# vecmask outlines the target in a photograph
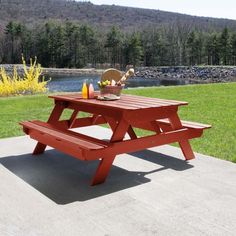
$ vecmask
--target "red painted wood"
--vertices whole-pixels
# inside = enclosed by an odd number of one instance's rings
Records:
[[[110,142],[122,141],[127,131],[128,131],[129,125],[124,119],[121,119],[117,124],[116,128],[115,129],[111,138]]]
[[[114,119],[113,118],[104,116],[104,118],[106,122],[110,127],[113,132],[114,132],[117,125],[117,121]]]
[[[188,139],[184,140],[179,141],[179,146],[180,144],[181,149],[186,160],[190,160],[195,158],[195,156],[192,149],[190,144],[188,140]],[[177,114],[177,113],[168,118],[171,125],[171,126],[174,130],[179,129],[183,127],[181,122]]]
[[[53,125],[40,121],[33,121],[34,123],[39,125],[42,126],[46,127],[53,130],[59,131],[74,137],[77,138],[87,140],[90,142],[100,145],[104,146],[105,147],[110,144],[106,141],[102,140],[89,136],[87,136],[87,135],[72,131],[73,130],[59,129]]]
[[[95,175],[92,181],[92,185],[103,183],[108,175],[116,154],[111,154],[106,158],[103,157],[101,161],[100,162]],[[114,123],[111,124],[112,129],[114,130],[113,134],[110,140],[111,143],[119,141],[122,141],[127,131],[128,131],[129,125],[124,119],[120,119],[116,124]],[[110,153],[113,152],[111,149]]]
[[[75,119],[72,126],[70,127],[73,128],[83,127],[86,126],[97,125],[106,123],[106,122],[102,116],[97,116],[96,119],[93,117],[87,117],[83,118]]]
[[[186,102],[173,100],[169,100],[156,98],[145,97],[133,95],[122,94],[121,99],[119,100],[121,103],[126,102],[128,102],[132,100],[136,100],[136,104],[139,100],[139,102],[145,102],[143,103],[151,102],[155,104],[163,104],[163,103],[171,105],[187,105],[188,103]],[[85,101],[85,99],[82,99],[81,94],[79,93],[77,94],[70,95],[72,94],[67,95],[63,95],[49,96],[51,98],[58,100],[66,101],[67,100],[72,101],[72,100],[76,101],[80,100]],[[90,99],[88,101],[90,102],[94,99]],[[100,103],[102,101],[99,101],[95,100],[95,101]],[[96,92],[96,95],[100,94]],[[106,103],[108,102],[104,102],[102,103]]]
[[[57,102],[59,103],[56,103],[48,120],[48,123],[54,123],[58,121],[59,121],[59,120],[61,116],[61,115],[66,107],[62,104],[64,103]]]
[[[68,109],[72,109],[73,110],[78,108],[79,105],[80,111],[86,112],[97,115],[102,115],[103,117],[108,116],[106,117],[111,117],[117,120],[120,119],[124,111],[125,110],[120,109],[116,107],[112,107],[108,108],[103,106],[96,106],[92,104],[77,104],[77,103],[73,101],[74,102],[69,102],[68,106],[67,107]]]
[[[55,103],[55,105],[50,116],[49,115],[48,123],[55,123],[55,122],[59,121],[61,115],[64,109],[64,107],[62,103]],[[47,146],[45,143],[42,143],[38,142],[33,152],[34,155],[42,154],[45,150]]]
[[[153,132],[154,131],[158,134],[160,134],[162,131],[159,125],[156,121],[151,121],[150,123],[153,128]]]
[[[154,120],[166,118],[171,116],[177,112],[178,108],[178,106],[167,106],[169,107],[165,107],[151,108],[141,109],[134,111],[125,112],[124,115],[124,119],[128,121],[132,126],[136,127],[137,124],[141,123],[154,121]]]
[[[75,121],[79,113],[79,110],[74,110],[68,122],[69,124],[69,128],[72,128]]]
[[[191,147],[190,142],[186,139],[187,140],[183,140],[179,142],[180,147],[186,160],[190,160],[195,158],[195,156]]]
[[[106,179],[108,175],[111,168],[113,162],[115,158],[115,155],[111,155],[106,158],[103,158],[100,162],[95,174],[92,180],[91,184],[92,186],[95,185],[103,183]]]
[[[131,139],[137,139],[137,136],[133,128],[131,127],[133,126],[129,126],[128,129],[128,131],[127,131]]]
[[[95,175],[91,184],[98,184],[104,182],[109,172],[116,155],[127,152],[132,152],[160,145],[167,144],[178,141],[186,159],[191,159],[195,157],[189,143],[189,139],[201,136],[204,129],[210,128],[210,126],[197,123],[187,122],[181,122],[177,114],[178,106],[187,105],[186,102],[128,95],[122,95],[120,100],[114,101],[101,101],[94,99],[82,99],[80,94],[65,95],[49,96],[55,100],[55,106],[49,118],[47,123],[38,121],[28,122],[22,122],[23,130],[38,142],[34,151],[34,154],[42,153],[48,145],[77,158],[84,160],[92,160],[101,159]],[[108,122],[113,132],[112,136],[109,142],[101,140],[69,130],[69,128],[88,126],[96,124],[102,124]],[[132,127],[137,127],[149,130],[155,131],[157,134],[144,137],[137,137]],[[61,114],[65,108],[74,110],[69,120],[60,120]],[[92,117],[80,118],[76,118],[79,111],[91,113]],[[124,137],[127,132],[132,139],[124,140]]]
[[[203,131],[204,129],[208,129],[212,127],[209,125],[194,122],[182,121],[181,119],[182,126],[183,128],[187,128],[191,130],[191,132],[195,132],[197,134],[201,136],[196,136],[196,134],[193,138],[202,136],[200,135],[203,133],[198,131]],[[162,120],[157,120],[155,121],[161,129],[165,132],[172,131],[173,129],[168,119],[160,119]],[[156,130],[151,124],[144,122],[146,123],[143,123],[137,124],[136,128],[139,128],[151,131],[155,131]]]
[[[177,130],[164,133],[139,138],[132,140],[123,140],[125,141],[116,142],[111,146],[106,149],[110,149],[112,153],[120,154],[129,152],[133,152],[153,147],[180,141],[187,139],[188,139],[189,135],[189,130],[184,128]]]
[[[183,127],[193,129],[207,129],[211,128],[211,125],[201,124],[202,123],[193,122],[185,121],[181,120],[181,123]],[[170,123],[168,119],[163,119],[156,121],[160,124],[166,125],[170,126]]]
[[[127,99],[142,99],[146,101],[156,102],[160,101],[158,102],[164,102],[169,104],[178,105],[186,105],[189,103],[184,101],[169,100],[157,98],[153,98],[140,96],[136,95],[131,95],[125,94],[127,95],[124,95]],[[121,96],[123,97],[123,95]]]
[[[55,138],[55,136],[47,133],[42,133],[36,130],[32,130],[30,133],[30,137],[33,139],[38,140],[40,144],[41,143],[46,144],[60,151],[65,153],[82,160],[85,160],[85,156],[82,152],[82,149],[79,148],[78,145],[70,141],[64,140],[60,138],[60,139]]]
[[[105,124],[105,121],[101,115],[94,115],[90,118],[92,118],[92,125],[96,125],[98,122],[98,120],[102,119],[104,122]]]
[[[111,118],[107,117],[105,119],[107,123],[108,123],[110,127],[113,131],[114,132],[118,123],[117,121]],[[129,125],[127,132],[129,135],[131,139],[136,139],[137,137],[137,136],[132,127],[132,126]]]
[[[94,99],[81,99],[81,95],[78,95],[78,98],[65,95],[62,95],[58,96],[49,96],[59,101],[64,101],[75,102],[78,104],[84,104],[97,106],[104,107],[112,107],[117,109],[128,110],[135,110],[140,108],[155,107],[170,106],[174,106],[187,105],[187,103],[186,102],[176,101],[171,101],[159,99],[142,97],[137,96],[132,98],[134,99],[133,101],[130,95],[122,95],[120,100],[107,102],[108,101],[101,101]]]
[[[68,130],[59,129],[52,125],[45,122],[39,121],[28,121],[20,123],[29,130],[29,135],[31,132],[31,130],[36,130],[40,132],[42,134],[49,134],[53,136],[57,139],[60,140],[64,140],[72,142],[81,147],[87,150],[102,149],[100,148],[106,147],[110,144],[109,143],[105,141],[98,139],[82,134]]]
[[[44,152],[47,145],[43,143],[38,142],[33,152],[33,155],[38,155],[43,153]],[[39,141],[38,139],[37,141]]]

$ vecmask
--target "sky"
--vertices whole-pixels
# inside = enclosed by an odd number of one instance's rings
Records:
[[[129,6],[143,8],[156,9],[168,11],[188,14],[198,16],[205,16],[221,18],[225,18],[232,19],[236,20],[236,0],[131,0],[90,0],[91,3],[100,5],[101,4],[105,4],[112,5],[112,4],[124,6]]]

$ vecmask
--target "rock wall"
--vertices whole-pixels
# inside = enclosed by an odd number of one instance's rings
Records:
[[[204,67],[202,66],[196,67],[198,66],[188,67],[182,66],[180,67],[142,67],[136,68],[135,72],[135,76],[139,77],[150,78],[176,80],[184,80],[200,82],[204,83],[215,82],[225,82],[236,81],[236,66],[208,66]]]
[[[53,76],[66,75],[88,75],[101,75],[104,70],[102,69],[97,69],[93,68],[87,69],[78,69],[60,68],[43,68],[43,75],[47,75],[53,77]],[[14,72],[13,71],[14,66],[16,67],[19,74],[20,75],[24,73],[23,65],[19,64],[13,65],[11,64],[0,64],[0,68],[3,67],[5,68],[6,72],[10,73]],[[29,68],[28,66],[27,68]]]
[[[183,66],[179,67],[141,67],[135,68],[135,77],[142,77],[147,79],[152,78],[150,79],[171,80],[178,80],[187,81],[191,83],[202,83],[223,82],[227,82],[236,81],[236,66],[204,66],[199,67],[195,66],[192,67]],[[51,76],[51,77],[61,75],[101,75],[104,70],[102,69],[96,69],[92,68],[88,69],[79,69],[57,68],[43,68],[43,74]],[[7,64],[9,65],[0,65],[0,67],[4,67],[8,73],[13,71],[13,65]],[[23,65],[16,65],[19,74],[23,73]]]

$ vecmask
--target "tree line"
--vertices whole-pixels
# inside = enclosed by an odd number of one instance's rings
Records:
[[[21,55],[23,54],[26,59],[32,58],[36,56],[43,67],[58,67],[79,68],[89,66],[97,67],[102,64],[108,64],[112,66],[120,65],[122,67],[129,64],[136,66],[155,66],[210,65],[236,65],[236,32],[230,30],[226,27],[220,32],[205,32],[188,28],[181,25],[155,28],[147,28],[144,30],[136,30],[132,32],[122,31],[118,27],[114,26],[105,31],[86,24],[80,24],[68,21],[64,23],[60,22],[50,21],[43,24],[32,27],[27,26],[21,23],[11,21],[6,26],[3,33],[0,36],[0,63],[21,63]]]

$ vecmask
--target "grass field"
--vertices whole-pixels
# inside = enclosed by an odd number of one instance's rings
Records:
[[[166,87],[159,87],[125,90],[125,93],[140,95],[145,96],[188,101],[190,105],[181,107],[179,111],[181,119],[209,124],[213,126],[210,130],[206,130],[202,138],[191,141],[194,151],[205,154],[232,161],[236,163],[236,83],[226,83],[224,84],[190,85],[188,86]],[[5,98],[0,98],[0,138],[23,135],[18,122],[24,120],[38,119],[46,121],[53,105],[53,101],[47,98],[47,95],[36,95],[34,96],[28,96]]]

